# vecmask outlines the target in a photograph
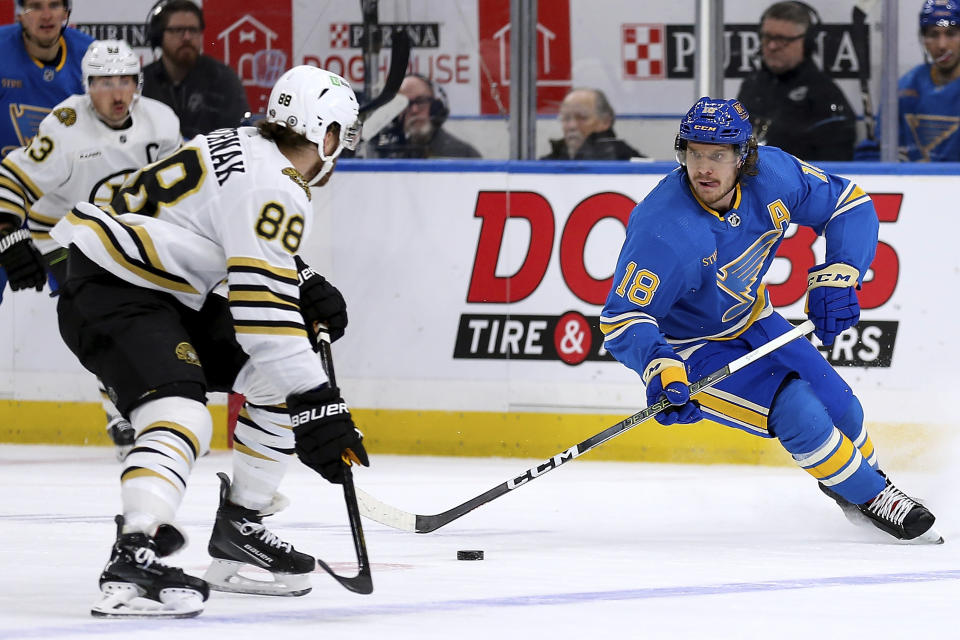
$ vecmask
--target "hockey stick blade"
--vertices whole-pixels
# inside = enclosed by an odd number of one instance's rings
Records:
[[[369,594],[373,592],[372,574],[367,552],[358,502],[350,461],[344,457],[343,468],[343,494],[358,565],[358,574],[352,577],[339,575],[325,562],[317,556],[316,563],[339,583],[347,589],[356,593]],[[330,337],[323,325],[318,333],[317,349],[323,366],[327,373],[331,387],[337,385],[330,346]]]
[[[405,96],[398,94],[381,107],[370,112],[364,122],[362,132],[362,136],[365,141],[373,138],[382,130],[391,124],[391,122],[407,108],[409,101]]]
[[[446,511],[431,515],[421,515],[407,512],[387,504],[357,488],[356,493],[361,515],[392,528],[418,533],[430,533],[450,523],[475,509],[520,487],[638,425],[650,419],[670,405],[664,398],[655,404],[563,451],[503,483]],[[742,368],[788,343],[813,331],[814,326],[811,320],[806,321],[690,385],[691,397],[721,381]]]
[[[362,120],[366,119],[365,114],[384,105],[392,100],[399,89],[406,74],[410,51],[410,40],[405,31],[400,30],[392,33],[391,60],[387,78],[379,95],[358,108]]]

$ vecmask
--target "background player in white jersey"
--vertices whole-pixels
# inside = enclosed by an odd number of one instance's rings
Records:
[[[266,119],[255,128],[223,129],[195,138],[170,157],[145,167],[115,194],[109,212],[83,202],[53,228],[52,237],[69,248],[68,273],[58,305],[61,335],[83,364],[106,383],[138,434],[121,476],[123,510],[111,556],[99,580],[103,596],[91,612],[99,616],[189,616],[199,614],[209,591],[207,582],[159,562],[185,542],[173,523],[194,461],[209,448],[212,420],[204,405],[207,390],[240,392],[248,399],[234,435],[234,482],[223,476],[220,507],[208,549],[215,560],[205,576],[213,589],[296,596],[310,591],[308,577],[317,563],[263,527],[262,518],[284,506],[277,490],[292,454],[335,484],[343,480],[343,459],[368,465],[367,454],[338,388],[331,386],[307,335],[314,322],[334,313],[314,315],[335,290],[330,286],[299,286],[296,253],[312,226],[312,187],[326,183],[343,148],[355,148],[359,138],[358,104],[351,88],[342,77],[307,65],[288,70],[271,90]],[[268,569],[275,580],[253,582],[236,574],[246,564]],[[229,297],[209,294],[226,279]]]
[[[103,40],[91,43],[81,62],[85,94],[72,96],[61,102],[41,122],[38,132],[29,146],[15,149],[0,162],[0,228],[18,229],[1,240],[0,258],[15,281],[30,281],[39,292],[50,273],[52,286],[65,276],[66,250],[50,237],[50,229],[81,200],[106,205],[127,176],[150,162],[169,155],[180,146],[179,120],[171,109],[158,101],[141,97],[142,76],[139,58],[125,41]],[[122,456],[132,443],[132,431],[128,422],[121,417],[105,392],[101,389],[108,430],[118,447],[118,455]],[[19,228],[26,220],[26,229]]]

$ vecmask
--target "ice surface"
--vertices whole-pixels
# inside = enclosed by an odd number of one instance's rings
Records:
[[[672,638],[953,637],[960,593],[960,528],[954,513],[956,489],[938,475],[887,469],[898,486],[929,503],[947,543],[936,547],[893,544],[882,534],[852,527],[803,471],[785,468],[609,463],[578,459],[430,534],[411,534],[364,521],[376,589],[370,597],[349,593],[320,571],[313,576],[314,591],[297,599],[213,593],[202,616],[187,620],[94,620],[88,612],[97,595],[97,579],[113,539],[113,515],[119,510],[118,465],[108,449],[1,445],[0,484],[4,491],[0,522],[0,639],[117,638],[127,640],[244,640],[456,638],[494,640],[517,638]],[[356,471],[358,487],[397,507],[425,514],[441,512],[525,471],[535,460],[373,456],[374,467]],[[295,462],[282,488],[293,504],[266,523],[300,549],[324,558],[342,573],[356,573],[353,551],[340,491]],[[216,471],[230,469],[229,453],[219,452],[202,459],[194,471],[179,520],[191,538],[188,548],[169,560],[199,576],[207,566],[206,543],[217,504]],[[484,561],[456,561],[457,549],[484,549]]]

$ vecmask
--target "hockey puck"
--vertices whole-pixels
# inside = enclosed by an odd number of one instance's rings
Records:
[[[457,559],[460,560],[472,561],[473,560],[484,560],[484,552],[481,550],[459,550],[457,553]]]

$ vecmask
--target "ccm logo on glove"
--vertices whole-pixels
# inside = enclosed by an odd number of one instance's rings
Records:
[[[344,414],[349,415],[349,411],[345,402],[333,403],[323,406],[300,412],[291,417],[292,426],[297,427],[312,420],[319,420],[329,416]]]

